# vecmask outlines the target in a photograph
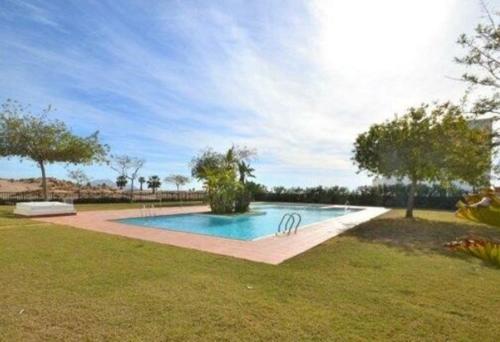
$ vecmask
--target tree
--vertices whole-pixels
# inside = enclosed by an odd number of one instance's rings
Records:
[[[474,35],[461,34],[457,42],[461,47],[467,50],[466,55],[459,57],[454,57],[456,62],[466,67],[468,71],[462,74],[461,80],[467,82],[471,88],[480,88],[489,94],[480,97],[474,104],[471,111],[476,114],[484,114],[489,113],[500,114],[500,29],[495,21],[495,17],[500,15],[500,13],[492,14],[483,1],[479,1],[484,10],[487,18],[486,23],[480,23],[476,26]]]
[[[245,160],[239,160],[237,164],[239,176],[239,179],[240,183],[245,184],[247,178],[254,178],[253,172],[255,171],[254,169],[250,167],[249,163],[245,162]]]
[[[123,175],[121,175],[117,177],[116,183],[117,187],[121,190],[125,187],[128,182],[127,178]]]
[[[241,168],[245,175],[242,176],[240,172],[240,180],[245,178],[246,174],[254,171],[248,164],[256,154],[256,151],[246,147],[241,147],[234,145],[225,153],[219,153],[210,148],[208,148],[203,151],[191,161],[192,177],[202,181],[207,170],[214,170],[224,168],[230,168],[239,169],[238,164],[243,163],[247,163]]]
[[[146,179],[145,178],[141,176],[141,177],[138,178],[138,181],[140,185],[140,190],[142,193],[143,189],[143,185],[146,181]]]
[[[169,176],[164,179],[165,182],[175,184],[178,192],[180,188],[180,187],[185,185],[190,182],[190,178],[182,175],[174,174]]]
[[[239,191],[241,190],[241,184],[236,181],[236,174],[234,169],[226,168],[227,169],[212,170],[208,170],[204,183],[208,192],[208,198],[211,209],[212,212],[218,214],[225,214],[235,212],[235,205]]]
[[[250,181],[247,181],[246,184],[247,189],[255,196],[258,195],[262,195],[268,192],[268,191],[265,185]]]
[[[155,191],[161,186],[161,182],[160,178],[156,175],[152,175],[154,176],[150,176],[147,182],[148,186],[148,188],[152,189],[153,194],[157,192]]]
[[[462,34],[459,38],[457,42],[460,46],[466,50],[465,55],[459,57],[455,57],[455,61],[465,67],[467,71],[462,74],[461,80],[467,83],[469,87],[466,93],[465,100],[475,91],[479,93],[469,110],[473,115],[489,115],[495,120],[500,119],[500,28],[496,22],[498,17],[500,17],[500,12],[493,13],[489,10],[484,1],[481,0],[480,3],[485,13],[485,18],[484,22],[478,24],[473,35]],[[493,135],[494,151],[497,155],[500,144],[500,132],[497,128]],[[495,170],[497,174],[500,172],[500,163]]]
[[[131,182],[131,196],[133,199],[134,182],[138,175],[139,170],[144,166],[145,160],[138,158],[132,157],[125,155],[120,155],[116,156],[111,156],[110,160],[108,160],[108,165],[114,170],[119,173],[119,175],[123,176]]]
[[[192,171],[192,176],[198,180],[203,181],[208,193],[208,198],[212,212],[217,213],[221,213],[244,212],[248,210],[251,199],[251,194],[248,190],[245,184],[245,177],[249,176],[253,170],[249,165],[249,159],[256,153],[246,147],[242,148],[233,145],[226,153],[220,153],[216,152],[211,149],[207,149],[194,158],[191,163]]]
[[[223,162],[224,156],[220,153],[216,152],[210,148],[203,151],[197,156],[192,159],[191,164],[191,171],[192,177],[200,181],[206,179],[207,174],[210,170],[214,170],[221,169]]]
[[[69,178],[78,186],[76,187],[81,187],[82,185],[90,182],[90,180],[88,176],[80,169],[75,169],[77,170],[69,170],[68,173],[68,178]]]
[[[47,116],[52,110],[50,105],[38,115],[31,114],[27,108],[14,101],[9,100],[2,105],[0,116],[0,157],[9,157],[14,156],[31,160],[37,163],[41,171],[43,195],[44,199],[48,200],[46,173],[46,165],[58,162],[73,164],[89,164],[95,162],[103,161],[107,151],[107,146],[100,143],[97,131],[87,137],[80,137],[73,134],[63,121],[55,120],[49,120]]]
[[[80,196],[80,191],[83,184],[90,184],[90,180],[88,176],[80,169],[75,169],[77,170],[72,170],[68,171],[68,178],[69,178],[77,185],[78,191],[78,196]]]
[[[491,165],[491,138],[490,134],[482,130],[471,127],[458,106],[445,103],[431,108],[427,105],[409,109],[406,114],[384,123],[371,126],[368,131],[358,136],[355,143],[353,160],[358,166],[360,171],[365,170],[372,174],[408,180],[410,184],[407,205],[406,217],[413,217],[414,198],[418,184],[422,182],[438,182],[448,186],[454,180],[463,181],[475,186],[486,184],[489,180],[487,173]]]

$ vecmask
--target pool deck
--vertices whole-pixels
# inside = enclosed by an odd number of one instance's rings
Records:
[[[353,206],[349,208],[358,208],[363,210],[317,223],[305,226],[295,234],[280,236],[273,236],[251,241],[243,241],[190,233],[180,232],[137,226],[133,226],[113,221],[119,219],[137,217],[141,217],[141,209],[113,210],[79,212],[76,216],[62,216],[37,218],[36,220],[121,236],[203,251],[253,261],[277,265],[322,243],[361,223],[368,221],[388,211],[388,209],[377,207],[358,207]],[[208,211],[208,206],[191,206],[189,207],[171,207],[154,209],[154,215],[169,215],[185,213],[199,213]],[[342,206],[324,206],[335,208],[345,208]]]

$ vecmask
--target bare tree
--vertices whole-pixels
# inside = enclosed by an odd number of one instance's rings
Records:
[[[186,185],[190,180],[191,179],[187,177],[182,175],[176,174],[174,174],[169,176],[164,179],[165,182],[175,184],[178,192],[180,188],[180,186]]]
[[[90,179],[81,169],[78,169],[74,170],[69,170],[68,173],[68,178],[70,178],[76,184],[78,191],[77,190],[78,197],[80,197],[81,189],[84,184],[86,184],[90,183]]]
[[[90,181],[89,177],[80,169],[75,169],[77,170],[69,170],[68,173],[68,178],[70,178],[76,184],[78,188],[80,188],[85,184],[89,183]]]
[[[117,156],[111,156],[110,160],[108,161],[108,165],[114,170],[119,173],[119,175],[124,177],[130,180],[131,184],[130,191],[131,189],[131,196],[133,199],[134,183],[135,180],[138,176],[139,170],[144,166],[145,160],[140,158],[132,157],[125,155],[121,155]]]

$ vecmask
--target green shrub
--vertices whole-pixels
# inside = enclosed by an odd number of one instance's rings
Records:
[[[253,185],[247,185],[247,178],[253,177],[253,170],[248,162],[250,158],[255,152],[245,148],[240,148],[233,146],[225,153],[219,153],[209,149],[205,150],[193,159],[191,164],[192,168],[192,176],[198,180],[203,182],[208,194],[207,198],[212,212],[218,214],[228,214],[236,212],[241,213],[248,211],[252,196],[251,190]]]

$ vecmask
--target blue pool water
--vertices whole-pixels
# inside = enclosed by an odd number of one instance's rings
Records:
[[[305,225],[315,223],[343,215],[356,210],[346,210],[337,208],[325,209],[321,209],[321,205],[293,205],[259,204],[251,204],[251,213],[239,215],[226,216],[224,215],[215,215],[207,213],[199,214],[186,214],[131,218],[118,220],[122,223],[153,228],[192,233],[208,235],[240,240],[252,240],[277,233],[276,232],[280,221],[285,213],[296,212],[302,216],[302,220],[299,229]]]

